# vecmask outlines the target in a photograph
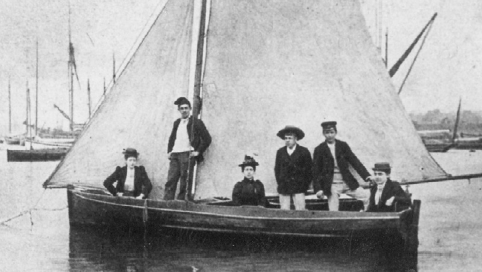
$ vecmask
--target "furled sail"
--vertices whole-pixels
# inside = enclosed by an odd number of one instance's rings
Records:
[[[287,125],[295,125],[304,130],[307,136],[298,143],[311,151],[324,140],[320,124],[324,120],[338,120],[338,138],[347,141],[368,170],[375,162],[388,161],[393,165],[392,178],[399,180],[413,180],[447,176],[426,150],[390,81],[388,74],[370,38],[357,0],[307,0],[303,1],[283,0],[212,0],[209,20],[203,90],[203,108],[202,117],[214,140],[205,155],[205,161],[199,166],[196,181],[196,199],[217,196],[230,196],[234,184],[243,178],[238,165],[246,152],[256,152],[260,163],[255,176],[265,184],[267,192],[275,193],[274,165],[276,150],[285,144],[276,135],[277,131]]]
[[[136,148],[140,154],[139,163],[145,166],[154,187],[151,197],[160,198],[167,174],[169,162],[167,158],[167,141],[171,131],[173,121],[179,117],[173,102],[178,96],[188,96],[188,91],[193,18],[193,0],[177,0],[168,2],[158,17],[112,89],[94,116],[86,129],[56,170],[45,184],[47,186],[60,186],[79,182],[101,187],[104,179],[115,170],[116,165],[121,166],[125,164],[121,149],[128,147]]]

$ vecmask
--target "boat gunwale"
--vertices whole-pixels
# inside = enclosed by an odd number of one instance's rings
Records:
[[[73,189],[72,193],[85,200],[117,206],[128,207],[136,209],[145,209],[158,211],[182,213],[235,219],[265,220],[286,221],[366,221],[373,220],[396,221],[401,221],[404,214],[412,211],[409,209],[398,212],[389,213],[355,212],[318,211],[290,211],[276,210],[277,213],[286,212],[286,216],[293,216],[289,213],[300,212],[310,213],[311,217],[306,216],[302,217],[275,217],[265,216],[241,215],[237,215],[191,210],[188,203],[183,209],[168,208],[164,208],[149,206],[145,207],[145,200],[136,200],[143,202],[137,205],[117,203],[110,201],[106,201],[87,197],[90,196],[95,196],[114,200],[118,198],[113,196],[89,193]],[[232,209],[236,209],[243,212],[249,212],[248,209],[254,209],[261,211],[265,208],[251,207],[222,206]],[[147,202],[160,203],[167,202],[169,201],[155,200],[148,199]],[[195,205],[202,205],[205,207],[220,207],[193,203]],[[339,215],[337,216],[323,216],[319,213],[334,215]],[[347,213],[353,214],[353,216],[348,216]],[[269,211],[273,209],[265,209]],[[131,201],[135,199],[128,199]],[[315,215],[318,217],[313,217]]]

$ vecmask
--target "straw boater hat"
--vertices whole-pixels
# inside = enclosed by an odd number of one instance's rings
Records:
[[[242,164],[239,164],[240,167],[250,166],[255,167],[259,165],[258,162],[255,161],[253,157],[246,155],[245,156],[244,160]]]
[[[373,166],[372,170],[377,171],[382,171],[386,173],[390,173],[391,169],[391,167],[389,163],[387,162],[378,162],[380,163],[375,163],[374,168]]]
[[[294,126],[287,125],[277,133],[277,136],[281,138],[282,139],[284,139],[285,134],[290,133],[294,133],[297,137],[298,141],[299,140],[303,139],[305,135],[303,131],[299,128]]]
[[[139,154],[136,149],[132,148],[128,148],[124,149],[122,153],[126,156],[129,157],[135,157],[137,158]]]

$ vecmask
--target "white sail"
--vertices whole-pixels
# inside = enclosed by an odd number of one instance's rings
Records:
[[[306,137],[299,143],[312,151],[323,139],[320,123],[326,120],[338,120],[339,138],[347,141],[367,168],[380,161],[389,161],[393,166],[393,178],[410,180],[438,177],[446,175],[425,149],[398,97],[366,29],[357,0],[307,0],[303,1],[281,0],[212,0],[207,36],[204,78],[202,117],[214,140],[205,154],[205,161],[198,166],[195,199],[217,196],[230,196],[233,185],[243,177],[238,166],[246,153],[258,153],[257,177],[264,183],[268,194],[277,192],[273,169],[276,150],[285,143],[276,136],[277,131],[287,125],[296,125],[305,131]],[[193,0],[170,0],[86,129],[46,184],[52,186],[78,183],[87,183],[101,187],[104,179],[119,165],[124,164],[121,152],[124,147],[136,147],[140,153],[140,163],[146,167],[155,189],[150,198],[161,199],[168,169],[167,144],[173,121],[180,116],[172,103],[178,96],[188,96],[192,37]]]
[[[234,183],[243,178],[238,165],[245,153],[257,151],[260,164],[257,170],[257,176],[265,185],[267,193],[276,193],[274,166],[276,150],[285,144],[276,135],[277,131],[287,125],[295,125],[304,130],[307,137],[298,143],[312,151],[324,140],[320,124],[324,120],[338,120],[338,138],[347,141],[364,165],[369,169],[375,162],[388,161],[393,165],[392,176],[398,180],[413,180],[443,176],[447,175],[427,152],[391,83],[387,72],[370,38],[357,0],[307,0],[303,1],[281,0],[213,0],[211,4],[203,95],[203,119],[214,140],[205,155],[205,162],[198,167],[196,198],[203,198],[215,196],[230,196]]]
[[[80,182],[102,187],[103,180],[114,171],[117,165],[121,166],[125,164],[122,152],[123,148],[130,147],[136,148],[140,154],[139,163],[145,166],[154,187],[151,197],[157,198],[162,195],[162,187],[167,177],[168,162],[167,155],[167,140],[170,134],[173,121],[179,116],[173,103],[178,96],[188,96],[189,72],[192,37],[193,0],[176,0],[168,2],[113,87],[81,136],[47,182],[47,186],[56,186]]]

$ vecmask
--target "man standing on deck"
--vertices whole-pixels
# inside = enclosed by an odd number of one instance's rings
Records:
[[[297,140],[301,140],[305,136],[302,130],[293,126],[287,126],[276,134],[276,135],[285,141],[285,146],[281,148],[277,151],[275,165],[275,175],[278,186],[277,190],[279,194],[279,200],[282,210],[290,210],[291,202],[292,197],[296,210],[305,210],[305,193],[307,190],[312,178],[312,174],[311,170],[312,166],[312,162],[311,155],[308,149],[297,144]]]
[[[328,196],[329,211],[339,211],[339,195],[343,193],[363,201],[365,211],[368,206],[368,200],[369,196],[367,192],[360,187],[358,182],[349,170],[350,164],[360,176],[366,181],[371,180],[371,176],[367,170],[352,151],[347,143],[336,139],[337,130],[335,121],[329,121],[321,124],[325,141],[315,148],[313,162],[313,183],[314,191],[318,198],[322,198],[324,194]]]
[[[183,200],[187,197],[186,193],[190,191],[192,186],[191,181],[187,184],[189,165],[193,165],[197,161],[199,164],[203,159],[203,153],[209,146],[211,142],[211,137],[203,122],[195,117],[191,116],[191,105],[188,99],[184,97],[180,97],[173,103],[178,106],[181,117],[174,122],[168,145],[168,157],[170,161],[168,175],[168,179],[165,185],[164,200],[173,200],[175,195],[178,180],[180,180],[180,189],[176,199]]]

